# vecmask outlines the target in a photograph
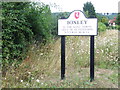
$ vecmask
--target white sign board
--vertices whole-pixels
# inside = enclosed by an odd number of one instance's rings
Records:
[[[68,19],[59,19],[58,22],[58,35],[97,35],[97,18],[86,18],[82,11],[73,11],[70,15]]]

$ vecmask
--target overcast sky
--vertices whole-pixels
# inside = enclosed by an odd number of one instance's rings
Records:
[[[87,1],[92,3],[94,6],[97,13],[99,12],[100,13],[117,13],[118,11],[118,3],[120,0],[33,0],[36,1],[41,1],[45,3],[50,5],[51,7],[51,11],[53,12],[57,12],[61,11],[65,12],[63,11],[70,12],[74,10],[83,10],[84,3],[88,2]],[[54,7],[55,6],[57,7]]]

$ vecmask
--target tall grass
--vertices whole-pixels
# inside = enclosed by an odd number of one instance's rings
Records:
[[[89,55],[90,49],[90,37],[88,36],[66,36],[66,79],[64,80],[60,80],[60,65],[61,55],[60,57],[61,51],[61,47],[60,38],[55,42],[43,46],[39,46],[35,44],[31,46],[27,57],[24,61],[20,66],[20,67],[16,69],[10,68],[5,77],[2,78],[3,82],[2,87],[11,88],[25,88],[29,87],[34,88],[81,88],[107,88],[105,87],[112,88],[117,88],[118,82],[117,78],[118,78],[117,70],[118,66],[118,31],[116,30],[109,30],[104,32],[100,32],[95,38],[95,81],[91,83],[89,81],[89,61],[90,53]]]

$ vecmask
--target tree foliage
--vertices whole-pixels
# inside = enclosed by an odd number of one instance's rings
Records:
[[[119,12],[116,20],[118,20],[116,22],[118,26],[118,30],[120,30],[120,14]]]
[[[26,51],[27,46],[32,38],[32,34],[33,35],[31,28],[30,30],[30,25],[27,20],[27,19],[23,13],[25,12],[27,5],[27,3],[19,3],[11,2],[13,3],[8,2],[10,3],[2,3],[2,15],[4,19],[2,21],[2,37],[3,43],[2,47],[3,51],[2,49],[3,61],[3,66],[6,63],[12,64],[15,60],[19,60],[18,61],[23,59],[24,57],[24,55]]]
[[[2,22],[2,38],[3,42],[2,47],[2,53],[3,61],[2,59],[3,65],[4,66],[6,66],[8,64],[12,65],[14,62],[19,63],[26,57],[26,53],[28,49],[28,47],[32,42],[32,41],[36,40],[40,42],[41,43],[45,43],[49,41],[51,41],[52,36],[53,36],[52,32],[53,26],[53,20],[50,9],[48,5],[44,5],[43,3],[37,3],[19,2],[5,2],[3,3],[2,4],[2,18],[1,16]]]
[[[105,24],[107,26],[109,26],[108,21],[109,21],[107,17],[103,16],[101,20],[101,22]]]
[[[98,22],[98,30],[99,32],[107,30],[106,29],[106,25],[104,23],[100,22]]]
[[[96,18],[95,8],[94,7],[92,3],[90,2],[88,2],[84,4],[83,11],[88,14],[86,15],[90,18]]]
[[[31,28],[35,36],[35,39],[40,41],[44,41],[45,42],[50,40],[52,36],[51,34],[53,26],[52,24],[53,24],[52,16],[51,13],[50,9],[48,5],[41,4],[41,6],[38,5],[41,3],[33,3],[30,5],[30,9],[28,15],[27,13],[27,18],[31,26]]]

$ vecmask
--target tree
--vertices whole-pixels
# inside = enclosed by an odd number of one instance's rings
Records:
[[[106,25],[104,23],[100,22],[98,22],[98,30],[99,32],[107,30],[106,29]]]
[[[19,66],[19,62],[20,63],[26,58],[27,54],[26,54],[29,48],[29,45],[36,40],[42,43],[46,44],[47,42],[51,42],[53,37],[53,27],[54,29],[53,22],[54,24],[50,8],[49,6],[41,3],[20,2],[19,2],[6,2],[2,3],[2,16],[0,16],[0,20],[2,20],[2,64],[5,70],[2,71],[6,71],[7,68],[6,67],[11,65],[18,66]]]
[[[118,13],[118,15],[116,19],[116,23],[118,26],[118,30],[120,30],[120,13]]]
[[[109,21],[107,17],[103,16],[101,20],[101,22],[105,24],[107,26],[109,26],[108,21]]]
[[[9,70],[9,67],[14,65],[16,68],[20,62],[21,63],[22,59],[23,61],[26,56],[26,53],[28,49],[28,45],[29,45],[32,39],[33,34],[31,29],[29,28],[31,27],[24,13],[28,10],[25,9],[28,9],[29,3],[27,2],[23,3],[25,2],[6,2],[2,3],[2,67],[3,75],[4,77],[7,70],[8,68]]]
[[[120,13],[119,12],[116,20],[117,20],[116,23],[117,23],[117,25],[119,25],[119,27],[120,27]],[[120,29],[120,28],[119,28]]]
[[[53,21],[50,9],[51,8],[47,5],[41,3],[41,2],[39,3],[33,3],[31,4],[29,13],[27,15],[27,20],[29,21],[32,31],[33,32],[35,36],[34,35],[35,40],[39,41],[40,43],[44,42],[45,44],[48,40],[49,42],[52,37],[52,36],[51,32],[52,34],[53,24],[52,26]]]
[[[86,4],[85,2],[83,9],[84,13],[87,13],[87,17],[92,18],[96,18],[96,15],[94,7],[92,3],[91,2],[87,2]]]

